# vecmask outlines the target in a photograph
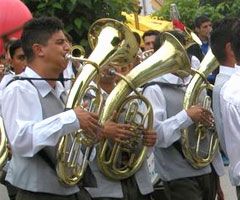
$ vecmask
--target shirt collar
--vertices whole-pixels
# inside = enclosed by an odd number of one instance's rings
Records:
[[[235,64],[235,71],[240,71],[240,65]]]
[[[61,94],[64,92],[64,88],[60,82],[61,81],[56,81],[55,89],[51,87],[47,81],[45,80],[31,80],[32,82],[38,90],[41,96],[44,97],[50,93],[51,92],[58,98],[60,98]],[[25,72],[24,71],[23,76],[26,75],[27,77],[36,78],[41,78],[35,71],[28,67],[26,67]]]
[[[231,76],[234,72],[235,70],[235,68],[222,65],[220,65],[219,69],[219,73]]]

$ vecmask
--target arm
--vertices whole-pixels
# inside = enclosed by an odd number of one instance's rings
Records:
[[[154,129],[157,133],[158,146],[162,148],[166,148],[173,144],[176,141],[180,139],[181,135],[180,130],[187,127],[193,123],[191,119],[192,118],[189,118],[186,111],[184,110],[181,111],[174,116],[171,117],[167,119],[166,106],[166,101],[164,96],[159,86],[150,86],[144,91],[144,95],[151,103],[153,108],[154,116]]]
[[[239,157],[240,151],[239,147],[240,141],[239,131],[240,129],[240,125],[239,121],[240,117],[240,109],[238,105],[233,105],[233,104],[226,101],[221,98],[221,109],[223,122],[223,130],[225,141],[227,153],[229,157],[232,168],[231,173],[234,173],[229,177],[231,178],[235,178],[234,183],[236,180],[239,184],[240,176],[240,162]]]
[[[68,133],[73,132],[79,129],[79,123],[75,113],[73,110],[70,110],[53,116],[43,120],[42,111],[41,105],[39,100],[38,93],[34,87],[27,81],[23,81],[20,86],[15,83],[10,84],[3,92],[2,97],[2,113],[4,120],[6,130],[10,143],[13,152],[25,157],[31,157],[44,147],[47,146],[52,146],[56,145],[60,137]]]

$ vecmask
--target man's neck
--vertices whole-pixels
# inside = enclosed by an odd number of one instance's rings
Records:
[[[58,79],[60,75],[60,72],[59,74],[50,70],[46,70],[47,67],[45,66],[44,68],[42,64],[34,63],[29,63],[29,67],[37,73],[41,78],[46,79]],[[55,88],[56,82],[55,80],[46,80],[49,84],[51,87]],[[49,69],[51,69],[50,67]]]
[[[201,35],[197,35],[201,41],[202,43],[206,43],[209,42],[209,38]]]

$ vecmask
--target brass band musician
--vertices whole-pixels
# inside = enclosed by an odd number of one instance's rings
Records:
[[[183,97],[190,77],[183,77],[174,73],[161,76],[155,79],[153,84],[149,83],[145,88],[143,93],[145,97],[149,99],[152,104],[154,113],[154,129],[157,133],[158,142],[155,148],[154,154],[155,152],[156,165],[158,165],[158,172],[164,184],[165,192],[167,199],[182,200],[190,199],[195,200],[205,199],[211,200],[215,200],[219,178],[218,176],[223,175],[223,165],[218,151],[213,162],[209,165],[201,169],[196,169],[191,166],[184,156],[181,147],[181,129],[189,127],[195,122],[201,122],[205,124],[211,124],[213,119],[211,112],[199,105],[193,106],[187,110],[183,110]],[[176,32],[174,36],[184,43],[184,38]]]
[[[6,180],[19,189],[16,200],[51,199],[90,199],[89,195],[82,187],[72,186],[73,187],[65,186],[59,182],[54,167],[54,163],[48,162],[56,159],[56,146],[60,137],[66,134],[76,131],[81,127],[91,133],[98,128],[98,116],[79,107],[64,112],[66,94],[62,85],[58,80],[60,73],[65,69],[67,62],[64,55],[69,52],[70,47],[63,32],[63,25],[61,21],[54,17],[33,18],[24,25],[23,31],[21,39],[24,52],[27,59],[27,66],[25,72],[19,75],[26,78],[23,80],[14,80],[3,90],[1,103],[2,107],[2,114],[12,153],[12,157],[7,174]],[[51,155],[47,153],[52,151]]]

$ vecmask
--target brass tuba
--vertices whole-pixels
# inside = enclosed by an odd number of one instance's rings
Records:
[[[103,105],[102,94],[99,87],[90,86],[90,83],[99,76],[104,67],[110,63],[121,65],[125,65],[131,62],[137,54],[138,48],[137,42],[132,32],[124,25],[116,20],[105,18],[96,21],[89,29],[88,38],[91,48],[95,48],[87,60],[81,57],[75,57],[69,54],[65,57],[70,60],[76,60],[86,62],[81,72],[76,79],[71,89],[67,99],[66,108],[73,108],[82,104],[84,98],[88,92],[93,91],[95,98],[90,99],[90,105],[88,105],[88,111],[100,114]],[[58,151],[57,174],[62,182],[68,185],[75,185],[83,176],[87,166],[92,147],[97,141],[97,137],[90,137],[84,130],[80,129],[79,131],[67,135],[61,138],[59,145]],[[85,150],[82,156],[83,149]]]
[[[112,119],[116,122],[126,123],[131,124],[134,128],[132,129],[133,137],[124,143],[118,143],[106,138],[100,142],[97,158],[99,168],[103,174],[110,178],[119,180],[127,178],[133,175],[141,166],[146,157],[147,147],[142,144],[142,132],[145,128],[149,130],[153,129],[153,114],[150,102],[137,91],[137,88],[141,86],[152,79],[157,77],[162,74],[174,72],[183,75],[188,75],[190,72],[190,63],[187,55],[183,47],[174,36],[168,33],[163,33],[164,42],[160,49],[144,61],[129,72],[116,86],[107,99],[100,119],[100,123],[103,124],[113,116],[113,112],[117,111],[116,116]],[[146,105],[147,111],[146,113],[142,113],[139,109],[138,101],[140,101]],[[128,95],[134,90],[135,95]]]
[[[190,163],[194,168],[201,168],[206,166],[211,163],[218,148],[218,138],[216,129],[214,124],[211,126],[206,126],[200,123],[196,123],[195,134],[189,134],[189,129],[184,129],[182,132],[182,150],[185,156]],[[200,93],[205,89],[213,89],[213,86],[207,81],[206,77],[217,68],[218,64],[217,60],[212,53],[211,48],[206,55],[201,63],[199,68],[196,72],[187,88],[185,93],[183,106],[186,110],[193,105],[197,105],[199,102]],[[211,98],[208,96],[206,96],[203,102],[203,107],[210,110],[211,104]],[[208,143],[203,146],[200,144],[207,139]]]
[[[1,130],[0,135],[0,170],[5,165],[8,160],[8,157],[9,151],[7,147],[7,139],[4,125],[2,117],[0,117],[0,132]]]

